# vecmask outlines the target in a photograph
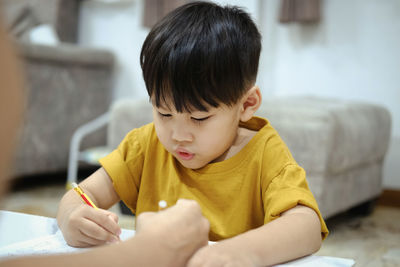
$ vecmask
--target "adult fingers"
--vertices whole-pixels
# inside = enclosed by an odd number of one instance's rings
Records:
[[[154,212],[143,212],[137,216],[136,221],[136,232],[140,232],[144,225],[149,222],[149,220],[151,221],[153,216],[157,214]]]

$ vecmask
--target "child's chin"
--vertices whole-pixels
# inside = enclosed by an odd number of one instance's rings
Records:
[[[195,162],[191,160],[192,161],[187,161],[179,160],[179,161],[181,164],[182,165],[186,168],[192,169],[194,170],[199,169],[205,166],[207,164],[203,164],[196,162]]]

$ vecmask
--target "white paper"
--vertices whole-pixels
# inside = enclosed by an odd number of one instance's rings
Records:
[[[350,267],[354,265],[355,261],[352,259],[340,258],[336,257],[322,256],[312,255],[296,260],[284,264],[274,265],[277,267],[285,266],[288,267],[339,267]]]
[[[54,254],[61,253],[66,253],[81,252],[89,248],[77,248],[69,246],[65,241],[60,230],[55,233],[56,234],[48,235],[20,242],[5,246],[0,248],[0,257],[10,257],[26,255]],[[135,234],[135,231],[131,230],[122,229],[121,240],[125,240],[131,237]]]

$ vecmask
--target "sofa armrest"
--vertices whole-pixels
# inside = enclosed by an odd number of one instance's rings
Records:
[[[26,85],[28,90],[24,124],[16,157],[15,172],[17,176],[63,171],[67,169],[69,147],[72,135],[78,127],[108,111],[112,96],[112,87],[114,56],[111,52],[99,49],[86,48],[75,45],[65,44],[54,46],[31,44],[19,42],[17,44],[25,74]],[[82,141],[82,149],[106,144],[106,130],[102,129]]]
[[[23,42],[18,42],[17,45],[20,55],[24,58],[32,60],[48,61],[50,62],[66,64],[74,64],[90,66],[98,65],[103,67],[108,66],[112,67],[114,63],[114,55],[110,51],[101,49],[84,47],[66,43],[60,43],[60,45],[54,46],[45,45],[39,44],[35,44]]]

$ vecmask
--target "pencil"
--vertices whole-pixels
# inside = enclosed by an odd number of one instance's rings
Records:
[[[74,190],[81,198],[86,204],[96,209],[98,209],[97,207],[92,201],[84,192],[77,184],[73,182],[72,185]]]

